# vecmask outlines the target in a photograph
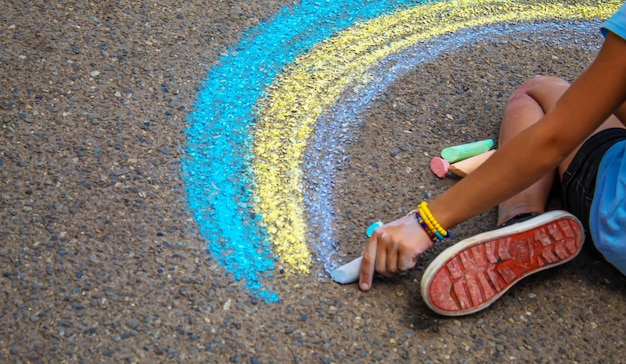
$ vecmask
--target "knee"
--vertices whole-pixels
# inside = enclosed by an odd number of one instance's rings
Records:
[[[558,77],[552,76],[535,76],[535,77],[527,80],[520,88],[521,89],[529,90],[550,88],[553,87],[569,87],[570,83]]]
[[[565,88],[569,87],[570,83],[558,77],[550,76],[536,76],[536,77],[529,79],[522,84],[519,88],[515,90],[511,96],[511,101],[521,97],[525,97],[529,96],[533,98],[537,95],[539,90],[546,90],[558,88]]]

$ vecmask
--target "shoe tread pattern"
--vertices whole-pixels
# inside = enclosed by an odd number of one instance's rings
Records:
[[[512,286],[515,282],[528,275],[565,262],[576,256],[581,248],[583,240],[580,225],[572,219],[563,218],[518,234],[484,242],[469,247],[457,253],[443,265],[435,275],[429,289],[430,302],[445,311],[454,311],[475,310],[490,304]]]

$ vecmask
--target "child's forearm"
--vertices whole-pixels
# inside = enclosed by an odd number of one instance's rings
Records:
[[[485,163],[429,204],[431,212],[436,216],[442,226],[450,228],[496,205],[519,192],[555,168],[558,163],[568,154],[558,147],[545,133],[542,137],[537,137],[546,128],[538,128],[538,130],[528,130],[496,151]],[[527,156],[538,156],[542,157],[527,158]]]

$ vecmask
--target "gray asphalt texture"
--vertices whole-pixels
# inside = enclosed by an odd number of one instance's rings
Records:
[[[0,291],[0,362],[60,362],[349,363],[484,363],[488,362],[625,363],[625,280],[588,247],[572,263],[523,279],[488,309],[465,318],[448,318],[434,314],[422,303],[418,285],[424,268],[446,245],[436,247],[422,256],[416,269],[401,277],[376,280],[373,290],[362,294],[355,285],[334,284],[317,264],[309,275],[278,274],[269,285],[281,294],[282,302],[266,303],[253,296],[210,257],[187,208],[180,163],[185,143],[186,114],[191,110],[203,79],[227,47],[236,43],[244,31],[267,19],[289,1],[177,2],[168,0],[140,3],[121,0],[108,2],[4,2],[0,16]],[[428,163],[443,147],[484,138],[497,138],[498,124],[508,95],[526,79],[537,74],[552,74],[573,80],[593,57],[602,40],[595,27],[584,33],[560,26],[553,34],[528,34],[517,37],[497,37],[439,55],[436,61],[421,65],[390,87],[362,114],[364,120],[336,177],[336,232],[342,253],[347,259],[361,254],[365,230],[374,220],[390,221],[412,209],[421,199],[434,197],[456,181],[437,179],[428,169]],[[456,240],[494,228],[495,209],[454,228]]]

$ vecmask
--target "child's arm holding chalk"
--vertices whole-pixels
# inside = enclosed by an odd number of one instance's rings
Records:
[[[518,135],[502,146],[477,169],[430,203],[430,211],[440,224],[447,229],[493,207],[524,189],[552,170],[611,114],[616,111],[621,111],[620,107],[626,100],[626,41],[609,32],[596,59],[569,88],[553,108],[538,122]],[[411,268],[415,265],[417,256],[433,244],[416,219],[406,216],[376,230],[367,243],[360,270],[360,289],[370,290],[375,271],[384,276]]]

